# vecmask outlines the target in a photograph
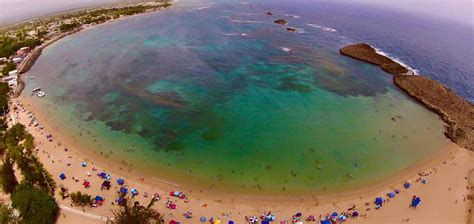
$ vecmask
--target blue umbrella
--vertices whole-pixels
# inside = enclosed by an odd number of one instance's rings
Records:
[[[122,187],[121,186],[120,191],[122,194],[126,194],[128,191],[128,189],[124,187]]]
[[[62,180],[66,179],[66,175],[63,173],[62,172],[59,176],[61,180]]]
[[[332,215],[332,217],[337,217],[338,215],[337,211],[336,213],[335,211]]]
[[[200,217],[200,222],[204,223],[205,221],[206,223],[206,217]]]
[[[96,202],[97,201],[103,201],[103,197],[102,197],[98,195],[95,197]]]
[[[119,185],[123,185],[124,183],[124,179],[120,178],[118,180],[117,178],[117,182]]]
[[[229,221],[228,224],[234,224],[234,221]]]
[[[395,192],[391,192],[387,194],[388,196],[388,197],[392,198],[396,196]]]
[[[411,184],[409,182],[405,182],[404,186],[406,189],[410,188]]]
[[[378,205],[382,205],[383,201],[384,200],[380,197],[377,197],[375,200],[375,204]]]
[[[323,224],[330,224],[332,223],[328,220],[324,220],[319,223]]]

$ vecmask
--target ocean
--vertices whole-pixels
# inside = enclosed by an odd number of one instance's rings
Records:
[[[43,98],[32,97],[32,103],[50,118],[68,136],[81,144],[84,150],[97,155],[106,154],[121,164],[171,182],[225,192],[288,194],[307,192],[329,192],[349,190],[382,181],[443,149],[450,142],[443,136],[444,124],[439,117],[405,95],[394,86],[389,75],[378,68],[340,55],[339,48],[350,43],[367,42],[415,69],[420,73],[440,81],[472,101],[472,63],[465,57],[472,57],[472,45],[460,47],[470,38],[466,29],[440,21],[372,7],[364,4],[267,1],[229,2],[218,2],[178,4],[166,10],[114,22],[66,37],[47,48],[27,75],[36,79],[26,79],[25,97],[29,97],[33,88],[40,87],[48,94]],[[288,32],[285,26],[274,24],[274,19],[286,19],[299,32]],[[264,15],[271,10],[274,16]]]

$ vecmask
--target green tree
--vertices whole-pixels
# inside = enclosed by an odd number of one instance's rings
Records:
[[[152,207],[156,200],[153,198],[147,206],[143,206],[138,203],[132,199],[127,198],[125,203],[116,210],[114,212],[114,223],[119,224],[128,224],[132,223],[137,224],[148,224],[153,223],[160,224],[164,223],[163,216],[154,209]]]
[[[3,67],[2,71],[2,75],[4,76],[7,76],[9,72],[15,70],[16,68],[16,64],[9,62],[8,61],[5,65],[5,67]]]
[[[14,192],[15,188],[18,184],[18,182],[15,175],[13,167],[13,162],[8,155],[4,158],[1,173],[1,178],[2,182],[1,182],[4,192],[11,194]]]
[[[18,217],[15,216],[12,208],[11,207],[4,204],[2,204],[0,208],[0,224],[14,224],[18,223]]]
[[[59,207],[54,197],[47,192],[41,189],[36,188],[29,183],[23,181],[17,188],[15,192],[12,197],[12,206],[19,211],[22,223],[29,224],[50,224],[55,222],[58,216],[59,212]]]
[[[85,193],[83,193],[79,191],[71,193],[69,195],[74,205],[79,206],[88,206],[92,204],[93,200],[92,201],[92,196]]]

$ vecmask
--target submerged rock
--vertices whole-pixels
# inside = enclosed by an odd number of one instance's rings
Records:
[[[277,19],[279,20],[275,20],[274,23],[281,25],[287,25],[288,23],[288,21],[281,19]]]
[[[265,11],[265,15],[269,15],[270,16],[275,15],[270,11],[266,12]]]

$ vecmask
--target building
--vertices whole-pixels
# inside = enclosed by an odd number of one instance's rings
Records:
[[[18,57],[16,57],[12,59],[13,62],[17,64],[21,62],[22,60],[22,58]]]
[[[19,49],[16,53],[17,56],[19,57],[23,57],[27,55],[30,51],[30,47],[23,47]]]

